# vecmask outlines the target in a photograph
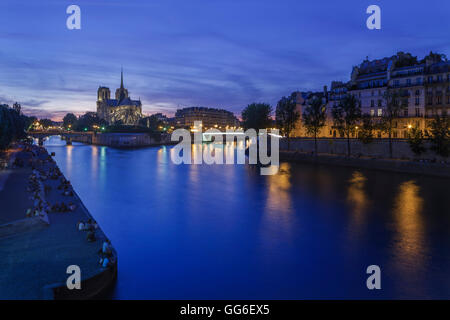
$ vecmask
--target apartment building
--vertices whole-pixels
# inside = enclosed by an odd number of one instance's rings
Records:
[[[236,127],[236,128],[240,126],[240,122],[232,112],[226,110],[220,109],[200,107],[190,107],[188,108],[179,109],[176,111],[174,124],[178,127],[193,127],[195,121],[202,121],[203,129],[215,128],[220,129],[224,129],[228,127]]]
[[[397,92],[401,104],[404,106],[404,110],[394,122],[394,129],[392,133],[394,138],[407,138],[411,128],[416,127],[424,130],[433,116],[437,114],[441,115],[448,114],[450,109],[450,61],[443,59],[440,55],[432,53],[420,61],[408,53],[398,52],[395,56],[370,61],[367,57],[360,65],[353,67],[351,78],[348,82],[332,81],[330,91],[325,91],[322,96],[326,100],[327,114],[326,126],[321,130],[320,137],[339,137],[339,133],[333,128],[332,108],[339,104],[344,97],[349,94],[356,96],[360,102],[362,113],[372,116],[375,122],[379,120],[385,111],[386,105],[384,96],[387,90]],[[298,136],[306,136],[305,131],[299,128],[302,126],[300,120],[294,133]],[[377,137],[386,137],[386,133],[376,132]],[[303,108],[308,103],[306,98],[302,103]],[[298,93],[298,96],[309,98],[303,93]]]

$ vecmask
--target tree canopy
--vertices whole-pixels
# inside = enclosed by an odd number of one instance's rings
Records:
[[[276,113],[276,122],[281,131],[281,133],[289,138],[291,133],[295,128],[296,124],[300,117],[300,114],[296,108],[295,96],[293,95],[287,97],[282,97],[277,104],[276,110],[275,115]]]
[[[244,129],[248,129],[252,128],[256,130],[263,129],[270,127],[272,123],[272,119],[270,116],[272,112],[272,108],[269,104],[263,103],[252,103],[245,108],[242,112],[241,117],[242,115],[243,125]]]

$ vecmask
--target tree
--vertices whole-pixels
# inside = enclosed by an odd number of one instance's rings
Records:
[[[7,105],[0,105],[0,149],[5,149],[15,140],[21,139],[26,137],[25,131],[30,122],[30,118],[22,114],[20,110],[15,105],[12,109]]]
[[[360,127],[358,131],[357,130],[358,135],[358,139],[364,144],[368,144],[372,142],[374,138],[374,134],[373,134],[375,127],[375,125],[373,119],[370,115],[366,114],[365,114],[363,115],[362,116],[362,122]]]
[[[27,117],[23,116],[26,118],[25,123],[26,121],[25,129],[26,131],[30,130],[30,129],[33,124],[34,123],[38,121],[37,117],[33,116]]]
[[[397,122],[394,120],[398,119],[402,112],[407,108],[407,104],[402,103],[400,102],[401,94],[396,91],[387,89],[383,96],[385,103],[385,108],[382,114],[380,123],[380,127],[382,131],[388,134],[389,146],[389,155],[391,159],[393,157],[392,142],[392,132],[395,126],[393,125]]]
[[[430,132],[427,132],[427,135],[430,139],[431,145],[430,149],[436,153],[436,154],[446,158],[450,153],[450,119],[446,116],[442,116],[436,115],[430,125]]]
[[[88,112],[83,115],[79,117],[76,123],[75,128],[76,131],[90,131],[94,129],[95,129],[94,126],[101,127],[108,125],[107,124],[105,120],[99,118],[96,112]]]
[[[160,127],[167,125],[156,115],[151,115],[151,116],[139,119],[139,125],[142,126],[146,127],[156,132],[157,131],[161,131]]]
[[[314,137],[315,150],[315,154],[317,157],[317,136],[320,132],[321,128],[325,126],[326,116],[326,106],[322,102],[321,98],[315,97],[309,100],[305,109],[303,115],[302,121],[306,129],[307,133]]]
[[[65,129],[74,128],[76,125],[77,121],[77,117],[72,113],[68,113],[64,116],[63,121],[63,126]]]
[[[51,126],[53,126],[54,122],[52,120],[48,119],[43,118],[45,119],[40,119],[39,121],[43,128],[45,129]]]
[[[296,103],[294,93],[289,97],[282,97],[280,101],[277,103],[276,112],[276,118],[277,126],[281,129],[281,133],[287,137],[288,145],[288,151],[290,148],[290,134],[295,128],[297,122],[300,117],[300,114],[296,108]]]
[[[412,128],[408,138],[408,141],[410,148],[413,152],[415,154],[418,156],[425,152],[426,150],[425,146],[423,141],[424,137],[423,131],[419,129],[414,127],[415,128]]]
[[[250,128],[257,130],[261,129],[265,129],[271,126],[272,120],[270,116],[272,111],[272,107],[268,104],[262,103],[252,103],[243,110],[241,115],[242,117],[244,129],[246,130]]]
[[[333,107],[332,113],[334,122],[334,126],[341,134],[347,138],[347,156],[349,157],[351,152],[350,147],[350,141],[351,135],[355,134],[356,128],[358,122],[361,118],[361,104],[359,100],[353,95],[348,95],[342,99],[339,105]]]
[[[11,116],[9,110],[9,106],[5,105],[0,105],[0,150],[5,149],[8,147],[13,139],[13,125]]]

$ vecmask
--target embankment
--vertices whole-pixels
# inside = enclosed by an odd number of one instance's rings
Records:
[[[1,208],[0,213],[0,299],[88,299],[98,297],[114,284],[117,273],[117,255],[114,248],[110,266],[103,268],[99,263],[102,244],[107,238],[100,227],[94,229],[96,241],[87,241],[87,232],[77,230],[77,222],[93,219],[76,193],[71,189],[72,193],[65,195],[59,187],[65,178],[61,175],[52,178],[50,172],[57,172],[56,164],[43,147],[34,147],[19,154],[23,164],[13,169],[0,193]],[[36,207],[36,202],[43,201],[51,206],[62,203],[75,205],[73,210],[59,211],[52,209],[46,214],[49,224],[39,216],[26,217],[26,209]],[[81,271],[81,289],[68,290],[66,283],[69,276],[66,271],[70,265],[78,265]],[[45,188],[43,199],[31,199],[39,192],[30,190],[30,179],[38,170],[40,173],[38,179]]]
[[[286,139],[280,139],[280,160],[345,166],[370,169],[417,174],[422,174],[450,178],[450,164],[449,159],[445,159],[436,155],[430,151],[430,145],[428,141],[424,143],[427,151],[419,156],[415,155],[411,150],[407,140],[399,139],[395,139],[392,144],[393,154],[393,159],[388,159],[389,151],[388,139],[377,139],[369,144],[365,144],[356,139],[351,139],[350,144],[351,152],[351,156],[347,158],[347,140],[338,138],[332,139],[317,139],[318,157],[314,156],[314,140],[309,138],[292,138],[290,142],[288,151],[288,143]]]
[[[85,143],[90,144],[107,146],[121,148],[129,148],[144,147],[161,145],[166,144],[173,144],[170,139],[170,134],[163,134],[133,133],[96,133],[91,135],[76,135],[70,139],[72,141]]]

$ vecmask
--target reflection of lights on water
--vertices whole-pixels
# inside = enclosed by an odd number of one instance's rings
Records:
[[[352,211],[352,217],[356,223],[356,227],[360,225],[363,219],[363,215],[368,207],[369,203],[368,197],[364,189],[367,179],[360,171],[355,171],[353,174],[351,179],[349,180],[350,184],[348,188],[347,200],[351,206],[353,210]]]
[[[71,145],[67,145],[66,148],[67,152],[66,165],[68,171],[68,175],[70,176],[72,171],[72,156],[73,146]]]
[[[100,158],[103,160],[105,158],[106,154],[106,147],[102,146],[104,147],[101,147],[100,154]]]
[[[291,166],[289,163],[281,163],[280,166],[279,174],[273,175],[268,175],[267,178],[268,194],[266,207],[268,212],[275,212],[280,211],[286,213],[290,212],[292,205],[292,201],[290,192],[291,186],[290,178],[292,177],[290,172]]]
[[[91,155],[92,153],[91,160],[91,161],[92,172],[93,176],[95,182],[97,178],[98,168],[98,147],[96,146],[91,146]]]
[[[264,210],[263,221],[261,232],[261,239],[264,245],[264,250],[279,250],[277,249],[281,242],[289,241],[294,233],[292,221],[294,212],[291,195],[291,164],[287,163],[281,163],[279,172],[275,175],[266,175],[267,196]]]
[[[424,253],[423,225],[422,217],[421,217],[423,206],[423,199],[420,195],[420,190],[414,181],[407,181],[400,185],[399,191],[395,199],[394,214],[396,222],[396,230],[398,233],[398,241],[396,244],[396,254],[402,259],[402,263],[412,264],[417,265],[422,263],[421,259]]]

